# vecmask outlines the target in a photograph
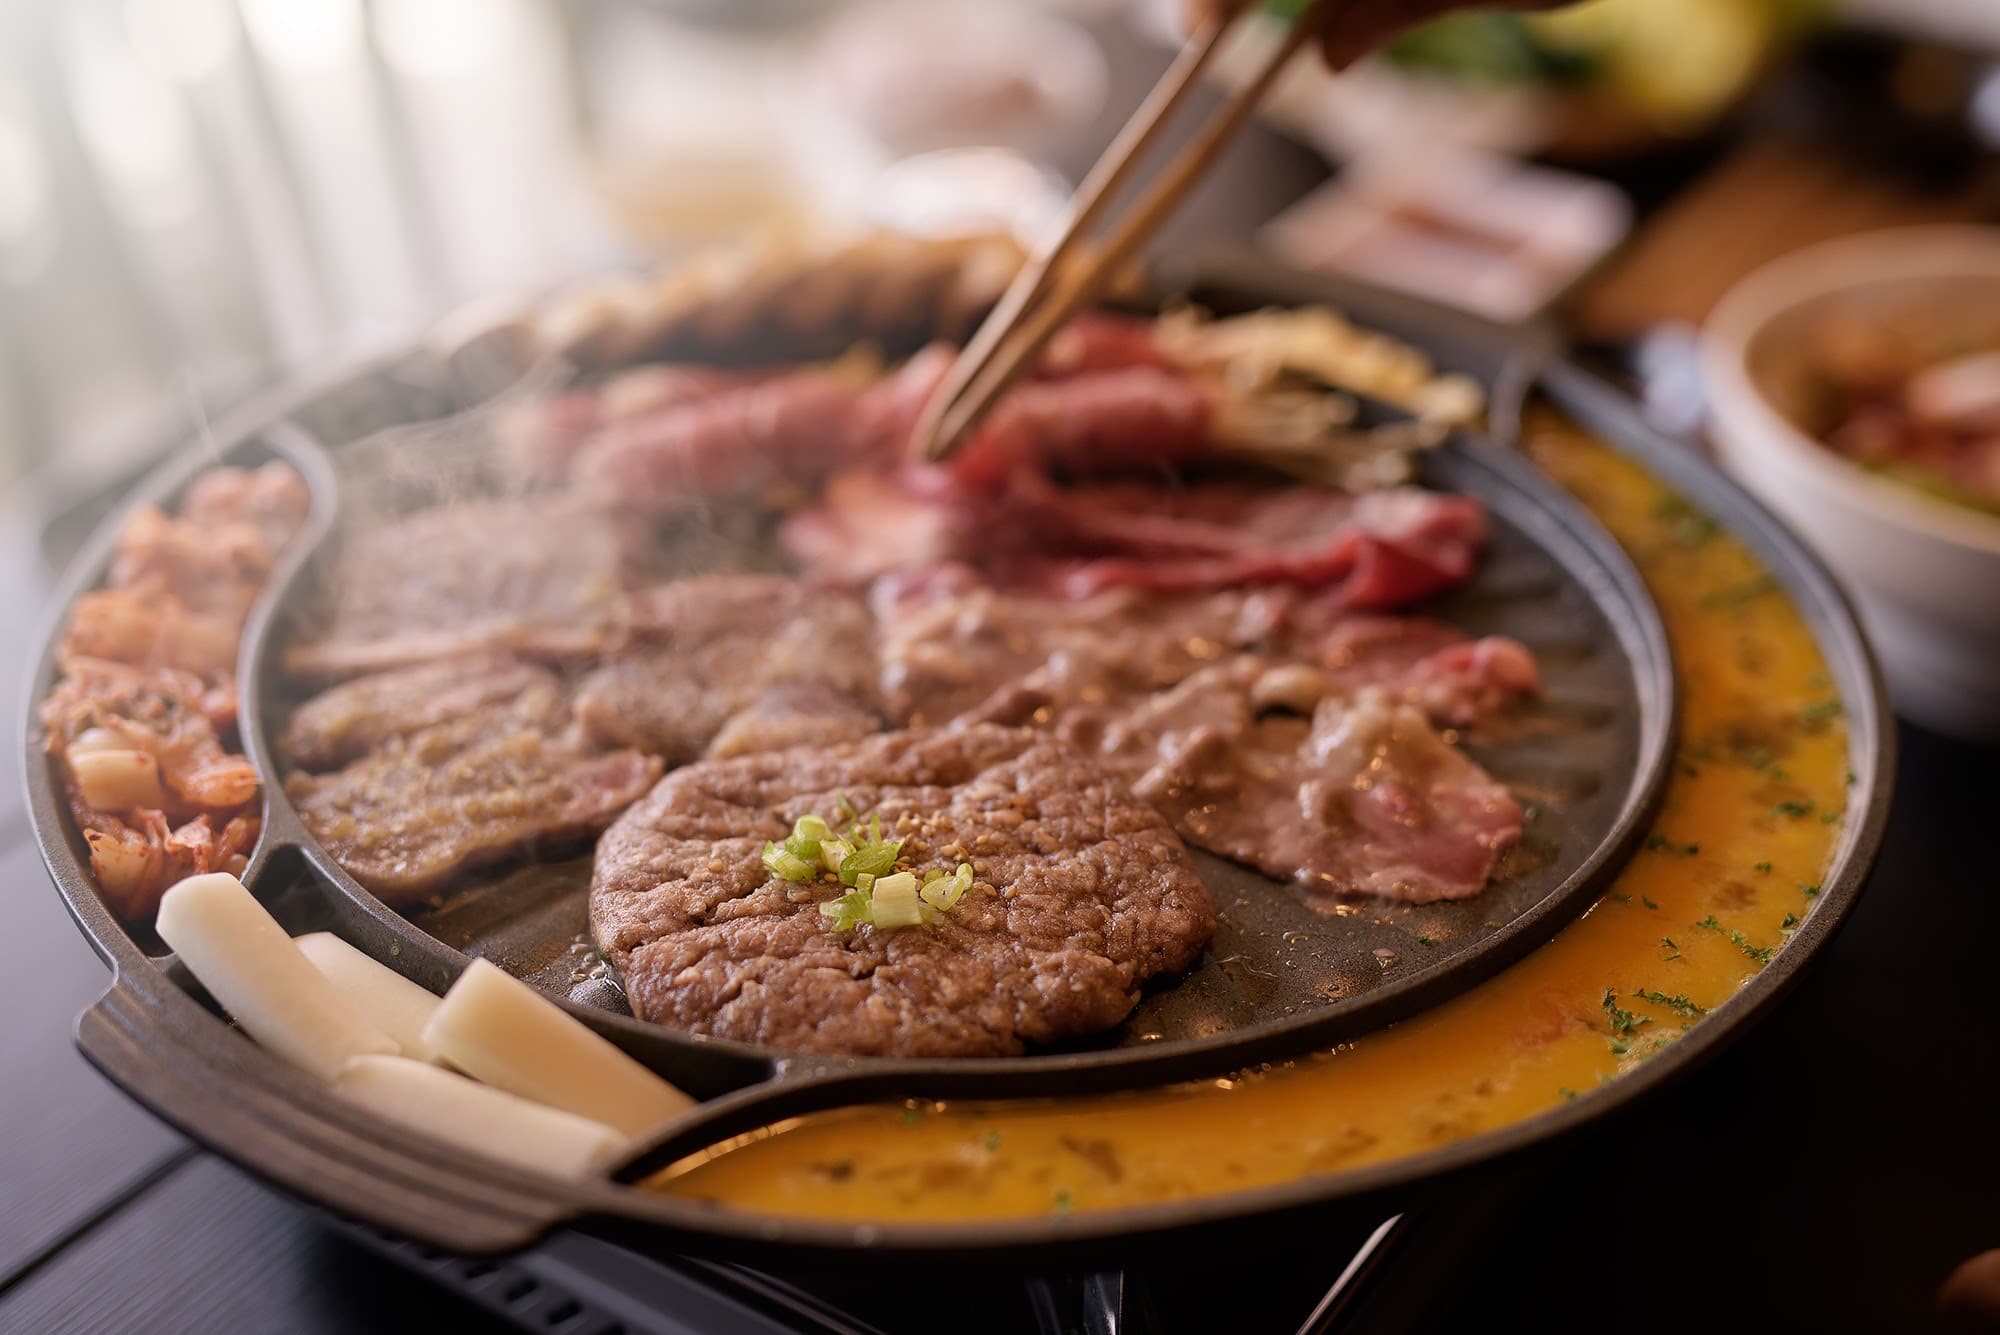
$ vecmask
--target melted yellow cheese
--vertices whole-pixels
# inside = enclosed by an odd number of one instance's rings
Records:
[[[1516,1122],[1613,1081],[1670,1044],[1749,980],[1809,911],[1839,831],[1848,785],[1847,741],[1834,689],[1809,629],[1750,553],[1639,467],[1548,414],[1530,430],[1530,453],[1584,502],[1630,550],[1660,603],[1682,687],[1682,732],[1674,774],[1651,837],[1600,902],[1531,958],[1429,1013],[1320,1056],[1230,1080],[1144,1093],[1035,1103],[862,1108],[787,1123],[659,1176],[656,1189],[748,1211],[859,1220],[972,1219],[1137,1205],[1274,1184],[1389,1160]]]

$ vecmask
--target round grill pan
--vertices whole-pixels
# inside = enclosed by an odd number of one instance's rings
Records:
[[[1663,633],[1635,574],[1597,524],[1512,455],[1463,440],[1433,456],[1431,482],[1482,496],[1497,517],[1495,553],[1478,582],[1441,611],[1470,630],[1516,633],[1540,652],[1559,706],[1518,735],[1483,740],[1476,754],[1538,809],[1526,851],[1495,888],[1466,905],[1368,909],[1328,920],[1256,876],[1210,861],[1203,866],[1229,921],[1208,961],[1175,989],[1149,997],[1125,1029],[1100,1046],[1010,1060],[941,1062],[851,1061],[798,1057],[678,1035],[599,1008],[577,1008],[601,1031],[709,1102],[696,1125],[653,1147],[633,1171],[734,1131],[815,1108],[871,1098],[1047,1096],[1202,1076],[1301,1054],[1437,1002],[1532,949],[1590,900],[1629,847],[1658,788],[1672,727],[1672,689]],[[84,1052],[122,1086],[193,1136],[319,1202],[456,1250],[515,1247],[564,1219],[690,1244],[779,1243],[808,1248],[1068,1247],[1160,1232],[1334,1196],[1352,1199],[1477,1161],[1579,1119],[1584,1109],[1562,1109],[1516,1128],[1344,1178],[1230,1198],[1048,1221],[917,1231],[732,1216],[611,1184],[564,1185],[512,1172],[434,1145],[382,1141],[378,1127],[218,1022],[189,978],[119,926],[97,897],[44,758],[31,740],[26,769],[35,824],[60,890],[119,978],[78,1029]],[[358,890],[307,837],[275,785],[267,787],[267,830],[246,878],[293,932],[332,926],[369,953],[435,988],[449,980],[472,947],[557,992],[565,992],[582,917],[576,869],[559,865],[498,878],[410,921]],[[277,774],[267,735],[285,705],[274,654],[312,543],[327,536],[337,515],[337,469],[313,439],[352,435],[357,413],[378,426],[439,415],[462,405],[434,359],[420,355],[375,368],[324,392],[248,412],[221,435],[232,463],[280,454],[301,468],[316,496],[308,538],[287,562],[246,636],[242,673],[246,748],[267,775]],[[1752,538],[1819,624],[1857,732],[1857,802],[1872,803],[1835,869],[1813,923],[1829,925],[1846,903],[1879,823],[1879,691],[1844,608],[1811,562],[1756,509],[1704,469],[1674,479]],[[1427,329],[1416,307],[1388,313],[1316,280],[1246,278],[1240,266],[1222,277],[1243,303],[1330,299],[1423,345]],[[71,575],[32,687],[31,710],[50,684],[61,608],[102,576],[116,531],[109,526]],[[1621,1085],[1636,1089],[1695,1059],[1714,1023]],[[214,454],[177,459],[144,487],[144,499],[168,498]],[[1487,341],[1487,369],[1514,363],[1506,345]],[[1772,991],[1789,969],[1771,969],[1745,995]],[[1573,379],[1550,383],[1568,397],[1593,388]],[[1812,943],[1803,932],[1784,956],[1793,961]],[[1633,421],[1615,420],[1618,437],[1639,435]]]

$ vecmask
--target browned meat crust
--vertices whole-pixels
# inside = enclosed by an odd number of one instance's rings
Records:
[[[510,656],[497,654],[448,659],[365,676],[325,690],[301,705],[288,722],[280,746],[289,764],[314,772],[335,769],[395,739],[475,713],[486,706],[501,707],[531,692],[542,698],[560,689],[556,678],[547,670]]]
[[[1215,908],[1180,843],[1160,817],[1102,768],[1059,740],[1026,729],[974,726],[951,731],[889,733],[837,748],[776,752],[690,766],[671,775],[610,828],[599,844],[591,898],[593,936],[623,975],[635,1013],[648,1020],[775,1048],[904,1057],[1002,1055],[1115,1025],[1132,1010],[1145,979],[1187,968],[1214,932]],[[775,880],[759,861],[763,841],[782,836],[799,813],[834,813],[843,796],[907,840],[904,855],[919,868],[968,858],[976,885],[953,911],[922,927],[836,933],[817,907],[839,887]]]
[[[566,845],[598,832],[660,776],[659,761],[628,751],[591,754],[566,735],[568,712],[561,688],[546,673],[525,681],[511,698],[501,700],[499,686],[515,681],[517,664],[489,666],[490,691],[474,683],[459,697],[465,712],[398,733],[374,729],[372,744],[342,769],[322,775],[294,773],[285,786],[307,827],[358,882],[392,904],[419,900],[462,871],[554,845]],[[415,721],[409,693],[412,678],[439,668],[420,668],[352,684],[358,698],[377,696]],[[331,758],[351,750],[351,736],[335,726],[322,735],[303,734],[309,750]]]
[[[724,753],[751,745],[761,711],[768,725],[787,712],[798,741],[823,740],[875,731],[875,627],[862,600],[849,592],[817,589],[793,577],[770,575],[714,575],[681,580],[635,595],[626,606],[633,643],[586,676],[577,695],[576,713],[588,736],[602,744],[629,747],[661,756],[672,766],[699,758],[720,734],[732,735]]]

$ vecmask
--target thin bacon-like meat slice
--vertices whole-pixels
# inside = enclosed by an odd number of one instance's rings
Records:
[[[735,574],[687,578],[633,594],[623,615],[632,641],[606,656],[579,683],[574,710],[586,736],[600,745],[631,747],[678,765],[697,758],[746,711],[772,719],[814,713],[830,720],[835,731],[848,731],[856,719],[874,720],[878,659],[874,648],[875,626],[863,601],[850,591],[820,589],[787,575]],[[753,716],[742,720],[741,733],[759,730]],[[729,744],[743,747],[744,735]]]
[[[321,692],[295,710],[282,736],[281,751],[290,764],[309,771],[334,770],[401,736],[445,724],[485,709],[503,709],[532,692],[553,700],[562,695],[558,679],[547,669],[501,653],[442,659],[355,678]]]
[[[661,508],[686,500],[753,492],[781,484],[811,487],[843,469],[868,466],[891,467],[898,461],[925,401],[950,363],[950,349],[935,344],[907,362],[896,374],[870,384],[857,383],[849,373],[813,370],[775,376],[670,403],[654,410],[610,422],[578,451],[574,471],[580,485],[629,508]]]
[[[868,385],[841,371],[813,370],[755,377],[739,374],[704,391],[659,395],[641,410],[608,415],[601,429],[575,448],[573,472],[578,485],[626,508],[661,509],[689,500],[748,493],[780,485],[811,487],[843,469],[895,466],[923,406],[951,362],[951,349],[935,344],[911,359],[893,375]]]
[[[854,581],[909,567],[956,559],[980,567],[999,584],[1084,597],[1118,586],[1182,592],[1262,584],[1289,584],[1332,589],[1340,606],[1357,611],[1398,608],[1449,590],[1469,579],[1487,532],[1484,510],[1474,499],[1403,488],[1350,496],[1317,488],[1268,489],[1215,485],[1179,489],[1130,485],[1056,489],[1032,473],[1020,473],[998,494],[981,494],[934,468],[893,475],[851,475],[833,480],[818,506],[791,517],[781,533],[789,554],[816,575]]]
[[[1075,561],[1025,562],[1022,576],[1076,596],[1124,585],[1170,591],[1278,582],[1335,588],[1343,606],[1370,611],[1404,606],[1457,586],[1470,577],[1487,533],[1484,509],[1472,498],[1401,487],[1354,496],[1299,487],[1277,490],[1210,486],[1173,491],[1156,488],[1120,487],[1062,490],[1036,486],[1026,497],[1033,529],[1062,542],[1045,550],[1076,552]]]
[[[530,483],[563,481],[569,477],[578,455],[603,431],[614,424],[633,422],[771,379],[777,371],[670,362],[638,366],[607,378],[600,385],[543,393],[504,408],[498,422],[498,434],[510,471],[519,480]]]
[[[867,385],[831,369],[799,371],[691,394],[671,394],[641,411],[614,415],[601,403],[593,422],[584,406],[560,398],[548,411],[566,420],[546,432],[540,475],[548,475],[550,456],[581,485],[634,508],[660,508],[690,499],[754,492],[780,484],[812,487],[846,468],[894,469],[906,460],[917,418],[952,362],[953,350],[941,343],[924,349],[892,375]],[[1207,454],[1215,392],[1187,374],[1155,364],[1118,363],[1020,385],[1002,398],[950,467],[960,484],[990,488],[1021,468],[1068,474],[1111,474],[1185,463]]]
[[[1056,333],[1042,353],[1036,369],[1041,376],[1054,378],[1136,367],[1177,369],[1178,364],[1159,344],[1154,320],[1105,312],[1085,312],[1078,315]]]
[[[1188,464],[1208,455],[1215,397],[1211,388],[1180,372],[1143,365],[1080,374],[1069,378],[1023,383],[1002,397],[950,465],[955,475],[974,484],[990,484],[1023,470],[1070,475],[1102,476]]]
[[[1504,637],[1490,636],[1445,647],[1416,664],[1402,688],[1403,699],[1423,710],[1430,718],[1454,725],[1471,725],[1498,712],[1520,698],[1540,694],[1542,685],[1539,669],[1531,653],[1517,641]]]
[[[495,432],[508,473],[522,484],[559,483],[568,477],[577,456],[605,425],[606,416],[600,392],[584,389],[543,394],[498,411],[495,418]]]
[[[804,372],[684,404],[673,409],[609,427],[581,450],[575,467],[576,480],[586,491],[626,505],[657,506],[682,500],[752,491],[786,480],[805,485],[852,462],[844,456],[845,424],[853,412],[858,393],[849,381],[826,372]]]
[[[780,541],[789,556],[812,575],[832,581],[859,584],[893,571],[920,570],[956,560],[971,560],[981,525],[978,509],[952,485],[949,475],[939,469],[913,469],[894,474],[855,470],[837,475],[827,485],[818,504],[790,515],[780,528]]]
[[[499,437],[512,475],[527,483],[558,482],[569,478],[579,457],[602,433],[614,427],[638,422],[754,385],[773,376],[771,372],[674,363],[636,367],[590,389],[575,389],[542,395],[508,409],[499,420]]]

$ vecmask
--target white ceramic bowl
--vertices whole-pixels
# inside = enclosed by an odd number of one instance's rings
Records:
[[[1898,321],[1897,328],[1912,327],[1917,316],[1985,337],[2000,331],[2000,228],[1926,227],[1872,233],[1810,247],[1760,269],[1733,288],[1711,315],[1703,335],[1703,366],[1715,443],[1726,467],[1818,550],[1857,599],[1901,712],[1927,726],[1969,737],[2000,740],[2000,520],[1868,473],[1812,440],[1795,422],[1807,329],[1832,310]]]

